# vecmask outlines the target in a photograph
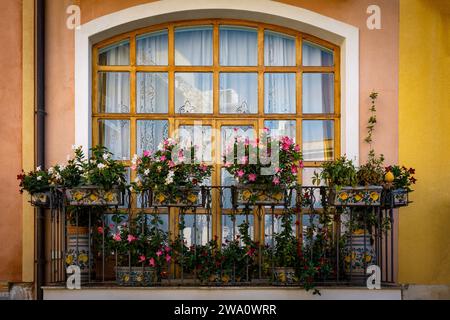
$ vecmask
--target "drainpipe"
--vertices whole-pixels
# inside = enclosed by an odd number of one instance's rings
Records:
[[[45,80],[45,0],[36,0],[36,99],[37,103],[36,114],[36,162],[38,166],[45,168]],[[41,288],[45,283],[45,268],[46,264],[45,249],[45,210],[41,208],[37,208],[36,247],[36,296],[38,300],[43,300],[43,292]]]

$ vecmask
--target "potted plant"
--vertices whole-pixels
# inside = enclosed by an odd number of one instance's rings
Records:
[[[275,245],[273,252],[274,265],[273,278],[276,282],[287,284],[292,284],[298,281],[296,274],[296,268],[298,264],[298,249],[299,243],[297,237],[293,234],[292,225],[292,211],[288,211],[280,215],[281,223],[281,228],[282,230],[274,235]]]
[[[24,190],[28,192],[31,197],[31,201],[32,205],[40,207],[49,207],[50,203],[51,193],[51,185],[50,174],[46,171],[41,168],[42,167],[37,167],[35,171],[31,171],[27,173],[22,171],[17,177],[19,183],[20,193],[23,193]]]
[[[133,219],[129,220],[127,215],[117,214],[113,216],[113,224],[103,227],[98,227],[97,230],[96,242],[98,247],[104,241],[105,251],[115,256],[117,263],[115,267],[116,280],[119,285],[130,286],[142,286],[160,282],[172,258],[172,250],[168,243],[168,234],[162,230],[160,226],[162,222],[158,215],[153,215],[149,226],[144,212]]]
[[[414,177],[415,169],[402,166],[395,165],[393,166],[389,166],[385,168],[385,183],[384,185],[387,191],[386,200],[386,204],[389,206],[396,207],[407,206],[409,202],[408,198],[409,192],[412,192],[411,185],[416,183],[416,178]]]
[[[119,205],[121,200],[121,191],[123,191],[126,182],[125,173],[125,166],[120,162],[113,159],[111,154],[104,146],[96,146],[91,149],[92,154],[90,158],[84,161],[82,153],[77,153],[73,165],[80,168],[81,172],[81,177],[78,185],[73,184],[65,190],[66,197],[70,205],[80,206]]]
[[[142,157],[134,156],[132,162],[132,169],[137,171],[137,178],[132,184],[133,190],[140,192],[149,192],[148,201],[148,205],[156,207],[161,206],[171,206],[180,207],[187,206],[192,207],[204,205],[205,195],[202,191],[201,185],[211,176],[212,170],[212,166],[201,162],[197,162],[194,157],[195,147],[191,147],[188,151],[181,148],[177,142],[169,138],[164,141],[159,147],[157,151],[153,154],[148,151],[144,152]]]
[[[254,141],[238,136],[233,143],[227,146],[227,150],[223,156],[223,163],[228,173],[235,177],[238,184],[234,189],[233,201],[235,206],[240,205],[286,205],[289,201],[290,195],[289,188],[296,184],[298,171],[303,167],[302,156],[299,145],[295,144],[293,140],[286,136],[277,139],[273,139],[268,135],[269,130],[265,127],[262,136]]]

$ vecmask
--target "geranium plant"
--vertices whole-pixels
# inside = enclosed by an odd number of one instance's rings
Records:
[[[195,147],[188,149],[182,149],[178,143],[174,140],[169,138],[163,142],[154,154],[146,150],[140,158],[136,154],[133,158],[131,168],[137,172],[137,178],[132,184],[133,189],[137,191],[151,190],[155,201],[159,203],[176,202],[196,203],[199,197],[198,192],[191,192],[195,189],[199,192],[199,187],[211,176],[212,170],[212,166],[205,163],[197,161],[194,157]]]
[[[322,171],[319,173],[315,172],[313,179],[313,184],[319,185],[321,181],[324,181],[327,185],[331,187],[335,187],[339,189],[343,186],[355,186],[357,183],[357,171],[352,161],[346,158],[346,156],[342,156],[335,160],[326,162],[322,165]]]
[[[292,139],[287,136],[279,138],[273,138],[269,136],[269,131],[266,127],[260,137],[252,141],[249,138],[237,136],[233,142],[227,146],[223,159],[223,164],[229,174],[233,176],[240,186],[245,186],[250,188],[243,190],[239,196],[243,201],[252,202],[268,200],[279,201],[283,199],[283,191],[292,186],[297,182],[297,174],[303,167],[301,148]],[[269,195],[266,191],[252,192],[259,189],[266,190],[271,190]]]
[[[386,185],[388,188],[401,189],[405,189],[409,192],[412,192],[411,185],[415,184],[417,180],[414,176],[415,172],[415,168],[408,168],[404,166],[392,165],[394,166],[389,166],[385,168],[385,175]]]
[[[20,192],[23,193],[24,190],[32,194],[39,192],[44,192],[49,190],[50,188],[51,181],[49,173],[41,168],[42,167],[37,167],[35,171],[31,171],[27,173],[23,172],[17,176],[19,183]]]

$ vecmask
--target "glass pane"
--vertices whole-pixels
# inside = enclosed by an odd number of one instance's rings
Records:
[[[275,239],[271,235],[279,233],[283,231],[282,224],[281,215],[277,216],[279,217],[274,217],[274,215],[270,214],[266,214],[265,217],[265,244],[271,246],[275,245],[276,243]],[[294,213],[292,216],[292,230],[291,234],[296,237],[296,225],[297,217]],[[273,225],[272,227],[272,223],[273,221]]]
[[[303,113],[334,113],[334,74],[316,73],[303,73]]]
[[[227,209],[231,209],[233,207],[232,200],[232,193],[230,188],[224,188],[222,192],[222,207]],[[222,168],[221,171],[221,181],[220,185],[223,186],[232,186],[236,184],[236,181],[234,177],[225,170],[227,169]]]
[[[130,113],[130,89],[129,72],[99,72],[98,77],[98,110],[102,113]]]
[[[213,104],[212,81],[212,73],[175,73],[175,107],[176,113],[205,113],[209,114],[213,112]]]
[[[184,217],[185,223],[185,227],[183,231],[184,240],[186,241],[186,245],[189,247],[195,244],[198,245],[205,245],[211,238],[212,229],[211,216],[204,214],[198,214],[194,215],[190,214],[186,214]]]
[[[303,143],[303,157],[305,161],[328,161],[334,159],[334,124],[333,120],[304,120],[302,133]]]
[[[168,130],[169,124],[167,120],[137,120],[137,146],[137,153],[140,157],[144,151],[148,151],[155,152],[159,144],[168,138]]]
[[[236,138],[239,137],[243,139],[247,138],[250,140],[254,140],[255,134],[253,126],[221,126],[221,149],[222,155],[233,147]]]
[[[220,113],[258,113],[258,80],[257,73],[220,73]]]
[[[159,230],[160,230],[164,232],[169,232],[169,218],[168,214],[164,213],[165,214],[158,214],[158,219],[161,220],[162,224],[157,224]],[[145,216],[147,228],[149,231],[153,226],[151,223],[154,218],[153,214],[146,214]]]
[[[100,136],[99,138],[100,144],[104,146],[109,149],[109,151],[113,153],[113,158],[117,160],[128,160],[130,157],[130,120],[99,120],[99,132]]]
[[[302,52],[303,58],[303,66],[333,66],[333,51],[329,49],[323,47],[303,40]]]
[[[275,137],[287,136],[291,138],[291,139],[295,141],[296,137],[296,121],[294,120],[268,120],[264,122],[264,126],[270,130],[270,136]]]
[[[231,215],[223,214],[222,217],[222,243],[225,243],[231,241],[236,238],[237,235],[240,235],[239,227],[242,223],[246,222],[246,215],[235,215],[235,221],[233,222]],[[249,229],[249,233],[252,239],[254,239],[254,219],[252,214],[248,215]],[[240,244],[243,245],[242,240],[240,238]]]
[[[220,26],[220,65],[225,66],[257,66],[257,30],[251,28],[227,26]]]
[[[167,73],[160,73],[137,73],[136,83],[137,101],[136,109],[138,113],[168,113],[168,77]]]
[[[195,126],[191,125],[186,126],[180,126],[179,128],[178,135],[180,139],[180,144],[182,149],[188,149],[192,146],[196,147],[195,148],[195,154],[194,154],[196,161],[212,161],[212,131],[211,126],[203,126],[197,125]]]
[[[275,114],[292,113],[296,113],[296,81],[294,73],[266,73],[264,80],[264,110],[266,114],[275,113]]]
[[[175,33],[175,65],[181,65],[208,66],[212,65],[213,58],[212,41],[212,27],[191,27],[187,28],[176,28]]]
[[[267,66],[295,66],[296,64],[295,60],[296,56],[295,45],[295,38],[289,36],[274,32],[269,31],[265,31],[264,44],[264,64]]]
[[[136,37],[136,61],[137,65],[168,65],[168,34],[166,30],[143,35]]]
[[[104,66],[125,65],[129,65],[129,56],[130,52],[129,45],[129,41],[127,40],[122,42],[114,44],[110,46],[100,49],[98,55],[98,64]]]

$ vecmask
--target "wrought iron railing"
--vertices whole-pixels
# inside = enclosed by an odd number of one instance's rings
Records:
[[[140,286],[201,285],[239,285],[243,286],[274,285],[302,286],[309,288],[328,285],[366,285],[368,265],[377,265],[380,269],[383,285],[395,284],[396,275],[395,256],[395,222],[396,208],[391,191],[383,191],[378,204],[368,204],[335,203],[335,192],[326,187],[309,187],[301,186],[288,189],[280,202],[237,201],[238,191],[236,187],[225,186],[201,187],[189,204],[167,204],[155,202],[155,194],[149,191],[138,194],[130,192],[122,192],[120,205],[70,206],[62,189],[53,191],[47,209],[45,234],[46,248],[46,284],[65,284],[67,278],[66,269],[70,264],[80,267],[82,285],[109,284]],[[162,235],[168,234],[168,242],[161,242],[161,252],[152,264],[148,256],[144,257],[136,250],[128,248],[124,239],[120,239],[122,247],[111,237],[119,231],[136,224],[131,220],[139,216],[139,231],[135,240],[129,238],[129,243],[145,238],[149,241],[160,229]]]

